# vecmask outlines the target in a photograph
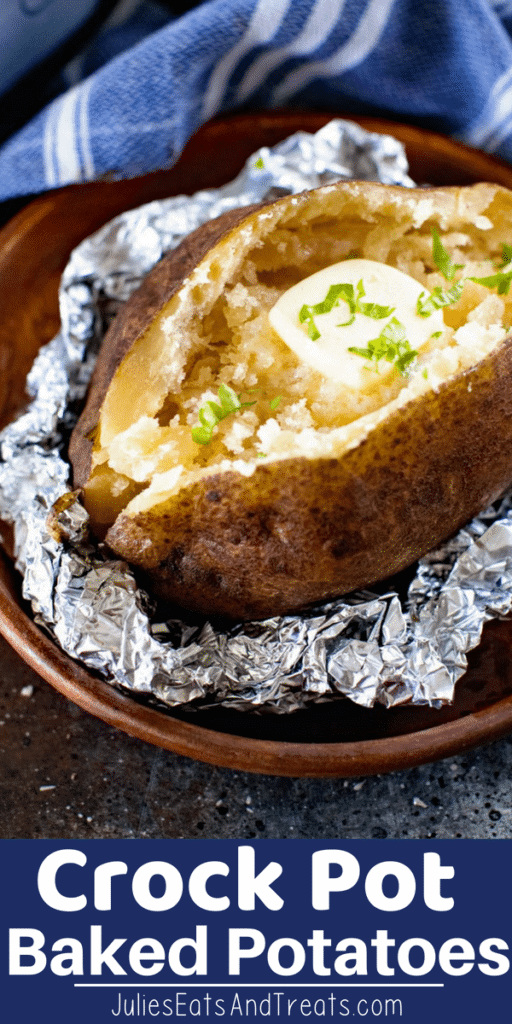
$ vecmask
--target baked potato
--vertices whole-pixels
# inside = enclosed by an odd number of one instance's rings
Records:
[[[512,296],[508,295],[512,272],[512,192],[494,184],[417,190],[351,181],[338,183],[265,205],[232,211],[198,229],[156,266],[118,315],[105,337],[85,408],[69,445],[75,488],[81,488],[92,526],[113,552],[137,568],[151,593],[195,611],[238,619],[256,619],[287,612],[367,586],[408,566],[497,498],[512,480]],[[422,338],[412,345],[391,271],[378,302],[366,281],[376,263],[406,277]],[[292,305],[296,302],[296,348],[274,312],[284,305],[285,320]],[[322,324],[334,316],[329,344],[321,353]],[[351,331],[364,321],[367,339],[355,345]]]

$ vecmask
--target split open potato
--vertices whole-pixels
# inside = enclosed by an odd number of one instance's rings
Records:
[[[512,295],[512,192],[494,184],[413,190],[370,183],[341,182],[262,206],[233,211],[201,227],[159,263],[120,312],[104,340],[85,409],[69,446],[76,487],[81,488],[93,528],[115,553],[139,569],[145,586],[158,596],[197,611],[243,619],[268,617],[346,593],[397,572],[437,545],[497,497],[512,480]]]

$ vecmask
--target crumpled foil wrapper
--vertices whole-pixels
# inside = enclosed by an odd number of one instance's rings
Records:
[[[369,133],[349,122],[334,120],[314,135],[300,132],[272,149],[263,148],[252,156],[236,180],[222,188],[150,203],[116,218],[75,250],[63,275],[60,294],[62,332],[41,351],[29,375],[28,390],[33,400],[23,415],[0,434],[0,517],[14,525],[16,563],[23,576],[23,596],[31,602],[36,621],[52,634],[67,653],[123,689],[149,695],[168,706],[222,703],[238,709],[291,712],[309,703],[344,696],[367,708],[379,702],[389,707],[413,703],[439,707],[453,699],[454,685],[466,669],[466,652],[478,644],[485,620],[508,613],[512,605],[512,501],[510,496],[478,518],[441,549],[422,560],[406,595],[391,591],[357,593],[306,612],[219,630],[213,622],[195,623],[187,618],[156,622],[149,598],[138,590],[133,575],[124,563],[107,560],[88,532],[87,515],[77,500],[66,501],[50,532],[47,521],[52,504],[70,487],[65,448],[80,400],[84,397],[101,337],[119,307],[158,259],[201,223],[229,209],[351,177],[413,187],[402,146],[392,138]]]

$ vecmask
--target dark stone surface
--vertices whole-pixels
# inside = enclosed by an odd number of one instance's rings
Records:
[[[290,779],[256,775],[208,766],[151,746],[107,726],[74,706],[28,668],[0,637],[0,838],[244,838],[512,838],[512,736],[474,752],[433,764],[384,776],[345,780]]]

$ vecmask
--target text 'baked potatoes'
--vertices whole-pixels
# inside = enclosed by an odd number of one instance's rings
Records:
[[[342,182],[264,206],[231,212],[200,228],[155,268],[119,314],[104,341],[86,406],[69,446],[76,487],[82,487],[93,527],[115,553],[140,569],[151,592],[194,610],[239,618],[259,618],[291,610],[365,586],[398,571],[435,546],[498,496],[512,480],[512,340],[506,335],[512,320],[512,192],[491,183],[459,188],[412,190],[369,183]]]

